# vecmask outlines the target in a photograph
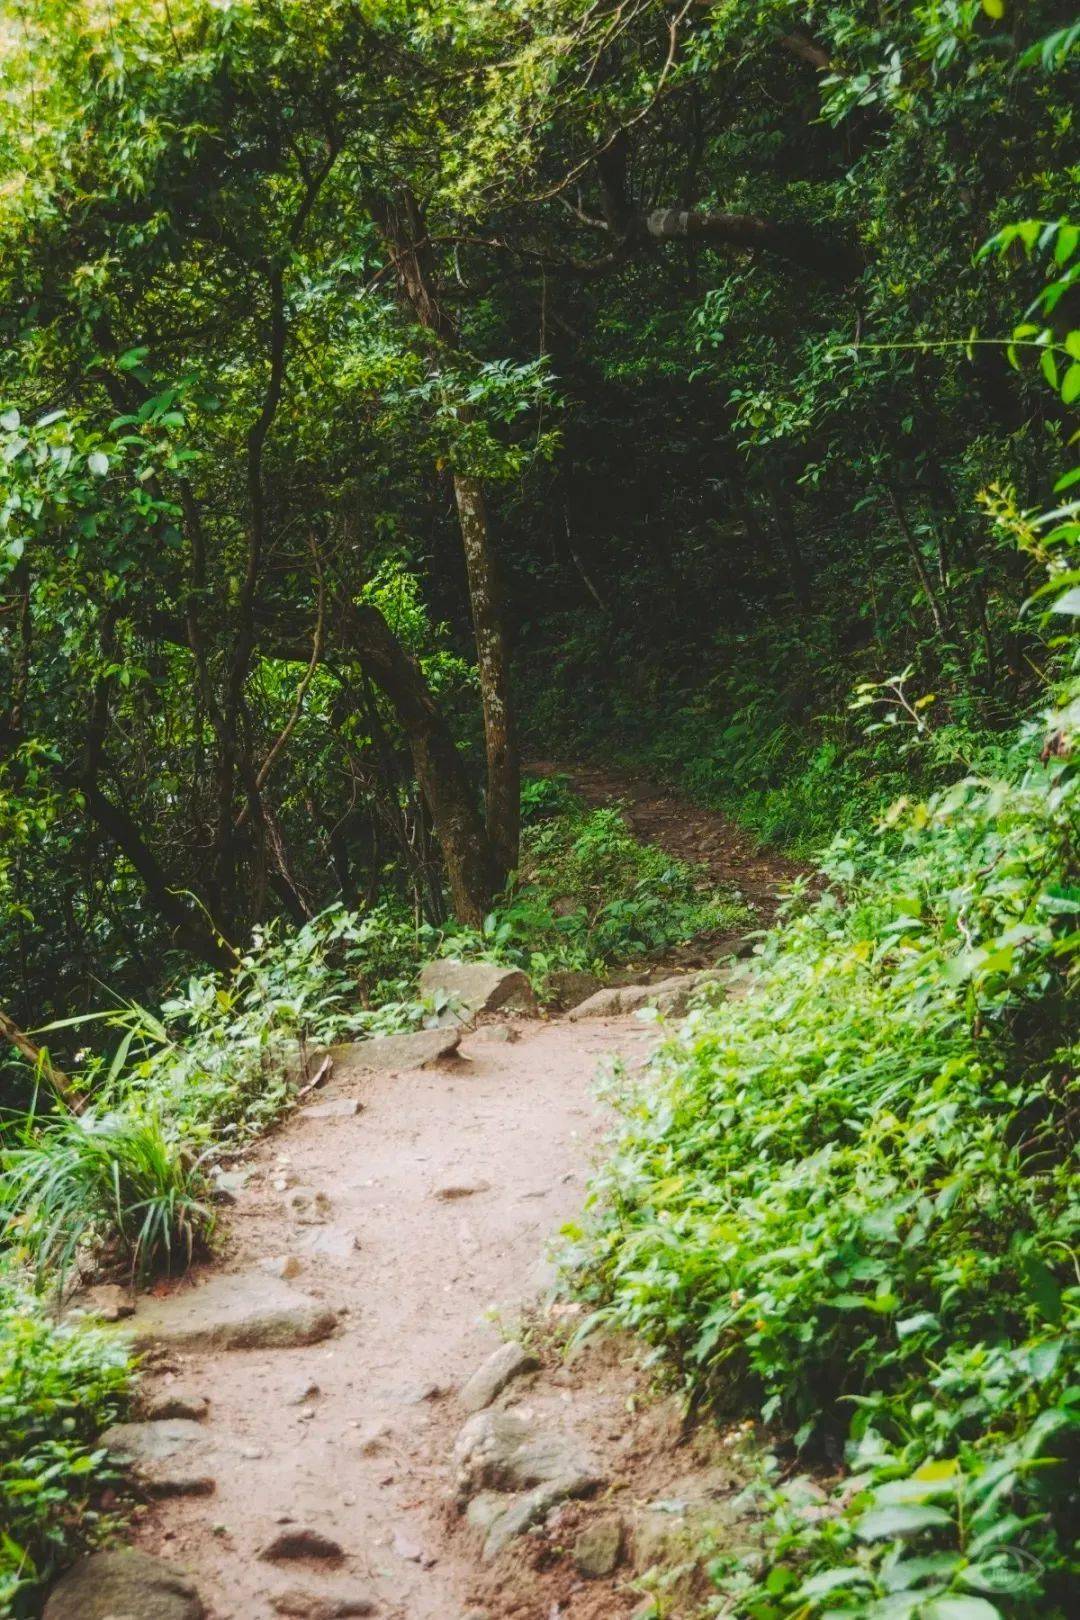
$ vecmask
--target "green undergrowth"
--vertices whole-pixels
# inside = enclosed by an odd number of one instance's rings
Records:
[[[730,814],[755,838],[805,860],[818,857],[839,829],[868,827],[901,793],[934,791],[973,768],[991,774],[1000,769],[1017,721],[1040,696],[1033,681],[1022,690],[1013,676],[979,686],[963,678],[956,648],[942,658],[920,643],[907,642],[900,624],[884,638],[888,648],[903,647],[898,679],[906,697],[912,676],[903,659],[919,672],[919,698],[929,723],[916,748],[899,745],[907,717],[883,677],[896,655],[873,639],[848,647],[854,621],[870,612],[844,569],[823,572],[812,614],[794,604],[780,604],[753,626],[713,628],[707,646],[663,645],[641,649],[632,633],[601,624],[581,609],[563,616],[550,644],[521,671],[527,724],[534,748],[639,771],[676,789],[700,805]],[[851,699],[865,682],[877,687],[882,701],[882,729],[868,733]],[[904,600],[897,582],[897,614],[904,621]],[[583,688],[591,692],[588,706],[576,700]]]
[[[409,913],[384,904],[362,914],[337,908],[292,931],[261,929],[231,974],[194,974],[154,1013],[130,1003],[39,1031],[38,1039],[90,1041],[69,1066],[84,1105],[78,1112],[50,1103],[42,1084],[31,1112],[7,1118],[0,1133],[0,1213],[7,1264],[40,1288],[0,1281],[0,1618],[29,1613],[41,1581],[101,1527],[90,1505],[109,1473],[93,1438],[114,1415],[128,1376],[124,1355],[91,1330],[55,1326],[43,1313],[42,1296],[78,1262],[134,1278],[183,1269],[213,1239],[212,1167],[275,1122],[293,1101],[303,1052],[335,1041],[419,1027],[431,1011],[415,988],[422,962],[441,953],[524,966],[543,995],[552,973],[565,968],[603,969],[743,921],[740,902],[703,891],[700,873],[634,840],[617,810],[590,811],[556,780],[526,785],[522,872],[480,930],[419,925]]]
[[[123,1351],[107,1336],[90,1330],[53,1324],[42,1315],[39,1301],[0,1272],[0,1617],[21,1616],[35,1612],[33,1599],[54,1569],[109,1528],[93,1501],[107,1475],[104,1456],[96,1445],[97,1435],[121,1412],[130,1377]]]
[[[710,650],[722,670],[705,681],[699,673],[673,678],[667,669],[615,652],[605,679],[592,667],[598,656],[595,625],[583,622],[576,630],[568,626],[542,690],[532,692],[527,708],[537,748],[558,747],[575,757],[599,760],[653,777],[704,806],[731,815],[762,844],[773,844],[800,858],[814,858],[840,826],[865,825],[908,785],[910,775],[893,751],[872,747],[853,724],[847,705],[858,666],[824,671],[806,645],[805,624],[771,624],[767,634]],[[568,698],[586,671],[588,684],[601,692],[602,701],[585,713]],[[792,704],[792,690],[803,675],[817,684],[816,704],[809,710]]]
[[[644,1085],[621,1093],[626,1128],[594,1187],[588,1229],[579,1235],[580,1284],[600,1316],[653,1340],[697,1402],[761,1414],[788,1453],[809,1468],[843,1442],[847,1469],[825,1499],[806,1479],[763,1489],[773,1525],[765,1569],[716,1567],[721,1611],[759,1620],[856,1615],[872,1620],[1012,1620],[1065,1615],[1073,1561],[1080,1395],[1076,1382],[1080,1294],[1077,1265],[1075,1024],[1080,778],[1061,758],[1042,765],[1030,737],[1016,744],[999,777],[971,776],[923,801],[900,800],[872,833],[839,837],[826,859],[827,892],[795,904],[761,944],[742,996],[696,1012],[666,1043]]]
[[[700,871],[659,848],[636,840],[617,806],[590,810],[570,789],[564,777],[527,781],[523,793],[522,870],[507,902],[492,918],[492,936],[500,951],[529,970],[543,995],[546,976],[555,969],[589,969],[602,974],[610,967],[666,951],[699,936],[729,932],[749,925],[750,913],[736,893],[713,891]]]

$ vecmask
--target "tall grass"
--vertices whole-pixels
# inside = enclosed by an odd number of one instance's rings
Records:
[[[168,1139],[157,1120],[114,1112],[99,1116],[64,1114],[43,1124],[35,1122],[22,1128],[22,1145],[7,1149],[0,1157],[0,1210],[6,1215],[9,1234],[40,1271],[56,1269],[63,1277],[81,1252],[103,1252],[126,1267],[133,1278],[141,1278],[153,1271],[184,1269],[210,1232],[213,1214],[205,1200],[207,1186],[201,1163],[176,1142]]]

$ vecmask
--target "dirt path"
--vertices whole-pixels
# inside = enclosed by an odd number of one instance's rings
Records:
[[[497,1344],[523,1298],[540,1293],[550,1279],[544,1256],[548,1238],[580,1208],[589,1153],[603,1125],[591,1084],[604,1053],[644,1056],[649,1032],[631,1019],[586,1025],[523,1021],[517,1042],[496,1042],[483,1030],[468,1038],[453,1068],[357,1077],[341,1069],[326,1096],[359,1098],[363,1109],[354,1119],[295,1120],[260,1146],[230,1219],[226,1267],[241,1273],[258,1257],[298,1256],[296,1286],[346,1313],[338,1335],[308,1348],[173,1356],[170,1368],[186,1387],[209,1398],[211,1435],[227,1449],[214,1465],[215,1493],[160,1502],[143,1522],[140,1543],[193,1571],[214,1620],[261,1620],[274,1614],[272,1599],[289,1588],[370,1597],[378,1615],[403,1620],[454,1620],[466,1613],[476,1567],[444,1532],[453,1437],[465,1416],[451,1394]],[[339,1542],[346,1558],[324,1574],[313,1561],[278,1568],[258,1557],[286,1516]],[[327,1224],[297,1227],[282,1211],[281,1180],[324,1190],[331,1202]],[[294,1404],[311,1382],[319,1393]]]
[[[208,1399],[204,1423],[212,1494],[170,1496],[148,1506],[139,1524],[138,1545],[192,1572],[212,1620],[269,1620],[281,1613],[331,1620],[337,1614],[370,1613],[388,1620],[611,1620],[631,1613],[640,1599],[623,1570],[601,1581],[583,1579],[571,1560],[524,1536],[493,1570],[479,1562],[479,1538],[452,1509],[454,1440],[467,1415],[458,1393],[480,1361],[516,1330],[521,1303],[550,1292],[549,1240],[581,1207],[588,1164],[605,1127],[593,1080],[607,1054],[635,1065],[646,1058],[656,1034],[633,1017],[572,1022],[525,1019],[479,1029],[465,1038],[458,1057],[438,1068],[372,1075],[340,1061],[318,1099],[342,1107],[337,1118],[298,1113],[250,1154],[225,1220],[223,1252],[210,1277],[242,1287],[261,1264],[270,1290],[287,1284],[340,1313],[338,1330],[302,1348],[167,1352],[146,1379],[150,1399]],[[660,1530],[668,1529],[670,1498],[724,1494],[714,1475],[697,1481],[670,1411],[629,1418],[647,1380],[625,1355],[612,1360],[600,1350],[573,1371],[549,1355],[544,1371],[515,1385],[500,1405],[578,1448],[598,1483],[588,1513],[608,1502],[661,1503]],[[790,869],[740,848],[728,824],[602,772],[572,773],[586,796],[629,801],[632,824],[645,836],[709,862],[714,875],[757,899]],[[341,1555],[269,1561],[260,1555],[277,1536],[293,1530],[318,1533]],[[300,1188],[324,1195],[315,1220],[287,1212]],[[559,1535],[572,1544],[579,1506],[561,1512]]]

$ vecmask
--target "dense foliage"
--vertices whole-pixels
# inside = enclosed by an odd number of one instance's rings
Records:
[[[821,884],[798,896],[761,948],[744,997],[699,1011],[666,1051],[601,1186],[584,1271],[601,1307],[658,1342],[700,1402],[758,1409],[812,1467],[847,1450],[838,1494],[808,1512],[805,1481],[773,1492],[770,1566],[716,1571],[724,1596],[754,1620],[849,1612],[887,1620],[977,1620],[1065,1612],[1068,1447],[1075,1444],[1074,1097],[1077,698],[1068,630],[1080,608],[1073,444],[1080,383],[1076,16],[1058,0],[276,0],[9,0],[0,19],[0,1068],[6,1264],[46,1280],[87,1259],[134,1273],[182,1265],[210,1236],[212,1167],[287,1108],[296,1045],[420,1025],[416,970],[434,951],[524,965],[545,996],[560,969],[603,969],[745,921],[739,903],[552,783],[520,782],[520,749],[606,753],[645,765],[806,856],[832,841]],[[16,1415],[0,1437],[3,1605],[29,1612],[36,1579],[90,1528],[91,1436],[123,1378],[99,1345],[43,1324],[16,1282],[0,1281],[0,1391]]]
[[[100,1514],[91,1504],[104,1470],[104,1458],[94,1443],[97,1435],[120,1411],[129,1380],[124,1356],[112,1342],[83,1328],[59,1327],[42,1320],[36,1301],[0,1277],[0,1614],[25,1613],[21,1601],[81,1542],[92,1539],[103,1527]]]
[[[574,0],[486,8],[456,1],[250,5],[18,2],[0,40],[9,89],[0,130],[0,411],[4,572],[0,950],[16,1022],[89,1004],[95,977],[142,997],[193,952],[220,966],[255,924],[403,891],[441,922],[443,855],[456,910],[475,924],[515,856],[516,767],[506,645],[517,638],[523,710],[536,737],[620,738],[789,841],[822,841],[840,813],[893,796],[896,760],[863,746],[843,715],[848,688],[916,660],[942,726],[992,736],[1034,692],[1042,655],[1017,615],[1028,585],[1014,545],[991,542],[975,497],[992,482],[1044,500],[1058,464],[1078,376],[1053,307],[1033,317],[1011,364],[1003,343],[1067,230],[1022,262],[1024,236],[1001,261],[974,256],[999,226],[1059,218],[1075,196],[1072,52],[1066,8],[933,0],[914,5],[590,5]],[[480,742],[489,757],[486,830],[453,739]]]
[[[791,1514],[769,1582],[739,1611],[755,1617],[825,1612],[938,1616],[933,1593],[1000,1592],[1006,1614],[1066,1613],[1080,1409],[1073,1384],[1080,1324],[1075,1258],[1080,1226],[1076,1179],[1075,1004],[1068,996],[1077,947],[1075,853],[1080,813],[1071,769],[1016,760],[1015,773],[996,781],[969,779],[921,804],[902,806],[878,836],[841,838],[825,862],[831,888],[772,932],[750,974],[746,995],[695,1014],[668,1044],[644,1089],[626,1100],[631,1125],[598,1183],[599,1212],[589,1267],[608,1314],[669,1348],[696,1394],[733,1408],[748,1399],[809,1452],[846,1433],[850,1469],[823,1524]],[[1000,1611],[971,1606],[971,1620]]]

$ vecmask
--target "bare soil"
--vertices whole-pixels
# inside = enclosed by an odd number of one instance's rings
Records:
[[[645,1062],[656,1036],[648,1024],[625,1018],[574,1023],[536,1019],[478,1029],[463,1041],[459,1058],[441,1069],[378,1075],[338,1068],[318,1097],[357,1097],[363,1106],[355,1118],[292,1118],[247,1156],[248,1181],[225,1214],[217,1273],[292,1256],[300,1265],[294,1285],[340,1311],[340,1332],[309,1348],[175,1354],[147,1369],[150,1392],[181,1384],[209,1399],[208,1431],[222,1442],[214,1495],[149,1502],[138,1519],[137,1542],[193,1573],[213,1620],[271,1620],[287,1588],[339,1598],[367,1598],[383,1620],[618,1620],[642,1602],[625,1563],[609,1579],[583,1580],[569,1555],[577,1528],[598,1512],[635,1511],[672,1496],[734,1491],[732,1436],[686,1437],[673,1402],[652,1399],[642,1350],[602,1341],[569,1362],[552,1349],[551,1337],[567,1337],[577,1307],[558,1303],[549,1240],[581,1210],[588,1169],[609,1124],[593,1090],[597,1073],[614,1055],[631,1066]],[[526,1415],[583,1439],[605,1483],[595,1500],[559,1509],[543,1535],[523,1537],[491,1567],[479,1561],[479,1541],[452,1505],[451,1448],[465,1415],[455,1393],[502,1337],[525,1332],[540,1349],[544,1366],[502,1397]],[[708,865],[718,881],[735,883],[761,907],[792,867],[756,852],[724,822],[648,788],[593,770],[570,773],[587,797],[623,800],[638,833]],[[259,1559],[260,1550],[288,1525],[318,1530],[341,1546],[342,1559],[275,1563]],[[318,1188],[332,1205],[322,1224],[299,1225],[283,1206],[290,1185]]]

